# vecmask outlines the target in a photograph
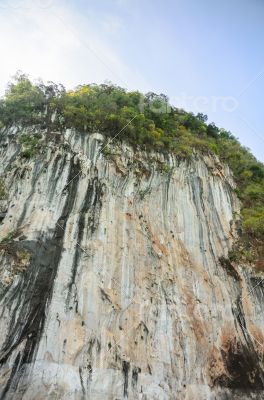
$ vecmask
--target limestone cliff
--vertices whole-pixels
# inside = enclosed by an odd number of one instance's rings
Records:
[[[55,133],[42,140],[38,154],[28,159],[21,157],[21,145],[17,142],[21,131],[17,128],[1,132],[0,170],[8,197],[0,202],[0,399],[89,399],[108,400],[135,399],[150,400],[264,399],[263,353],[264,303],[264,280],[246,266],[238,266],[228,262],[228,253],[236,238],[239,209],[229,168],[221,165],[216,157],[194,154],[191,160],[179,160],[170,155],[140,152],[123,145],[104,147],[100,134],[84,135],[68,130],[64,135]],[[34,134],[42,134],[31,128]]]

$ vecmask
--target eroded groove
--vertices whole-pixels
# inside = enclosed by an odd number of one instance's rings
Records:
[[[16,387],[23,376],[20,372],[23,366],[32,362],[37,351],[39,342],[43,332],[46,314],[47,309],[52,296],[53,287],[63,247],[64,231],[69,215],[73,207],[78,185],[78,177],[69,184],[67,191],[67,196],[62,214],[59,220],[63,229],[56,225],[55,230],[51,239],[41,239],[38,241],[27,243],[31,250],[33,255],[30,265],[16,287],[8,292],[5,298],[5,306],[9,308],[9,299],[16,300],[16,294],[24,293],[17,303],[11,315],[9,330],[6,340],[1,350],[0,357],[0,364],[3,365],[14,352],[18,346],[25,342],[23,349],[19,351],[19,361],[13,369],[7,383],[2,392],[1,399],[5,399],[11,387]],[[72,162],[68,179],[69,182],[79,172],[79,165]]]

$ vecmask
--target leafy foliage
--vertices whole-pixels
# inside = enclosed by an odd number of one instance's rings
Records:
[[[0,179],[0,200],[3,200],[7,198],[7,196],[5,184],[3,179],[1,177]]]
[[[22,150],[21,155],[25,158],[30,158],[36,155],[37,151],[39,147],[39,139],[38,137],[27,134],[23,134],[19,136],[19,141],[22,145]]]
[[[232,169],[237,185],[238,194],[242,202],[243,228],[243,233],[245,240],[253,244],[259,253],[264,236],[264,166],[256,160],[247,148],[242,147],[236,138],[229,132],[223,129],[219,129],[214,123],[207,124],[207,116],[201,113],[195,115],[172,106],[168,102],[168,98],[162,94],[158,95],[151,92],[144,95],[137,91],[131,92],[110,83],[100,85],[92,84],[80,86],[73,90],[67,92],[62,85],[57,85],[51,82],[45,85],[41,82],[32,83],[25,74],[18,73],[14,82],[9,84],[5,95],[0,101],[0,128],[15,125],[29,126],[36,124],[50,132],[67,128],[74,128],[84,133],[100,132],[109,137],[115,137],[119,132],[123,133],[115,140],[125,140],[132,145],[160,151],[170,151],[183,158],[189,158],[192,154],[193,149],[197,149],[201,152],[214,153]],[[25,135],[20,138],[23,147],[22,156],[30,157],[37,153],[38,142],[35,137]]]

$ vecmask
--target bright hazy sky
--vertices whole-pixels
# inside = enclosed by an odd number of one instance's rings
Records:
[[[167,94],[173,104],[194,112],[204,112],[219,126],[231,130],[245,146],[249,147],[258,159],[264,160],[263,114],[264,72],[264,0],[158,0],[79,0],[75,1],[39,0],[0,0],[0,30],[1,34],[0,49],[0,92],[3,93],[7,82],[19,69],[33,77],[63,83],[68,89],[82,83],[111,81],[129,89],[138,89],[144,92],[151,91]]]

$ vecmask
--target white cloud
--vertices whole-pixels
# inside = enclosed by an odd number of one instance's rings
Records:
[[[64,4],[49,0],[33,2],[32,0],[5,0],[0,8],[0,32],[1,36],[0,47],[1,60],[0,69],[0,92],[2,93],[7,82],[18,69],[28,74],[33,78],[41,78],[63,83],[68,87],[73,87],[80,83],[112,81],[122,86],[144,90],[148,90],[148,85],[141,76],[130,70],[110,40],[112,33],[116,34],[122,26],[122,21],[113,15],[107,15],[100,19],[93,14],[84,16]]]

